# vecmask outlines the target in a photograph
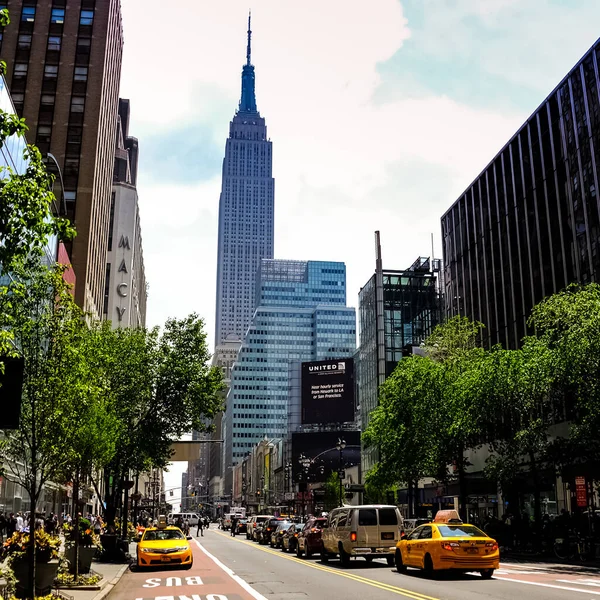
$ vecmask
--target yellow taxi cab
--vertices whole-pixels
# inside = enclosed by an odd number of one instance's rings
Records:
[[[188,540],[192,539],[191,536],[186,537],[179,528],[167,525],[166,518],[160,516],[156,527],[146,528],[137,546],[137,566],[141,567],[160,566],[158,565],[171,566],[181,565],[184,569],[190,569],[193,564],[193,557],[191,548]]]
[[[499,550],[497,542],[475,526],[462,523],[456,510],[444,510],[437,513],[433,522],[421,525],[413,530],[408,536],[396,543],[395,562],[398,572],[403,573],[409,567],[421,568],[430,575],[439,570],[479,571],[483,578],[488,579],[492,577],[494,570],[499,568]]]

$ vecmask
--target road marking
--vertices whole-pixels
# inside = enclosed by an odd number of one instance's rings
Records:
[[[559,579],[555,581],[557,581],[561,583],[565,583],[583,585],[591,586],[600,587],[600,580],[581,579],[573,580],[569,580]]]
[[[600,595],[600,591],[593,591],[589,590],[556,585],[537,582],[526,581],[517,579],[502,577],[495,577],[493,578],[502,581],[509,581],[524,584],[533,585],[563,590],[567,591],[571,591],[589,594],[596,595]]]
[[[247,582],[237,575],[217,558],[208,551],[196,540],[194,540],[195,542],[202,552],[206,555],[220,568],[245,590],[256,600],[266,600],[268,599],[251,587]]]
[[[255,545],[254,543],[234,538],[234,541],[251,546],[256,549],[266,552],[284,559],[290,560],[298,564],[311,568],[330,573],[362,583],[415,600],[439,600],[439,599],[413,591],[370,579],[351,573],[338,570],[302,560],[285,554],[280,552],[276,552],[268,548],[264,548],[260,545]],[[227,538],[232,537],[216,531],[217,534]]]

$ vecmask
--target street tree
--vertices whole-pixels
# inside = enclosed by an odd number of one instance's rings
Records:
[[[85,327],[81,312],[75,304],[69,288],[63,278],[63,270],[59,265],[49,269],[39,262],[31,260],[22,266],[14,264],[13,276],[9,284],[0,289],[0,327],[11,332],[16,350],[24,358],[24,375],[19,429],[3,432],[3,442],[0,447],[0,461],[6,478],[20,483],[30,497],[30,530],[34,532],[37,504],[44,486],[50,480],[59,478],[72,458],[74,437],[77,432],[82,408],[97,391],[98,385],[96,376],[88,370],[80,343]],[[35,580],[35,550],[33,542],[30,548],[30,584]]]

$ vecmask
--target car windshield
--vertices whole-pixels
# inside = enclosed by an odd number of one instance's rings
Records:
[[[441,536],[446,538],[449,537],[488,537],[486,534],[476,527],[471,525],[439,525],[438,530]]]
[[[290,524],[290,522],[286,521],[282,522],[280,522],[277,528],[278,531],[281,530],[288,528]]]
[[[325,518],[321,518],[316,520],[315,521],[313,525],[315,527],[317,527],[322,528],[324,523],[326,523],[327,519]]]
[[[296,523],[295,526],[296,531],[300,531],[304,528],[304,524],[300,523]]]
[[[175,540],[186,539],[180,530],[157,530],[155,531],[146,531],[143,538],[143,541],[171,540]]]

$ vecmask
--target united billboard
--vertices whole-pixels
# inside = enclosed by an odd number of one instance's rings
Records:
[[[349,422],[354,421],[354,362],[352,358],[338,359],[302,363],[302,424],[320,424]]]

